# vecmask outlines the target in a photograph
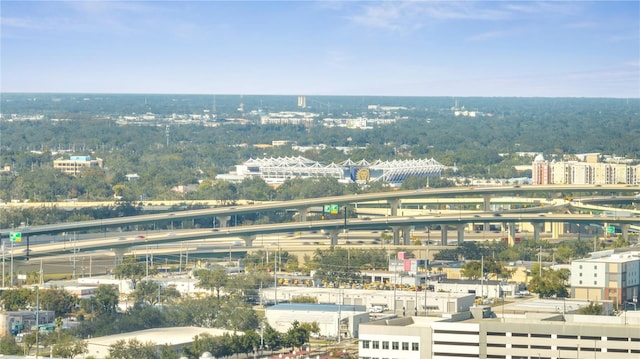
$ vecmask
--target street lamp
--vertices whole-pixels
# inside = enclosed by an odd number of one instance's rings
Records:
[[[32,289],[35,290],[36,294],[36,334],[35,332],[36,345],[35,343],[36,351],[35,358],[37,359],[39,354],[39,287],[37,286],[33,286]]]

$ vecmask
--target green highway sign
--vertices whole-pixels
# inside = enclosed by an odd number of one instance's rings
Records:
[[[14,242],[21,242],[21,232],[10,232],[10,236],[9,236],[11,241]]]
[[[615,227],[613,226],[608,226],[607,229],[607,233],[615,233]]]
[[[334,214],[338,214],[339,212],[339,205],[337,204],[332,204],[328,205],[324,205],[324,213]]]

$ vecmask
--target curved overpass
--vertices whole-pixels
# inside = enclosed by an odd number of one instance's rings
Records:
[[[491,212],[481,214],[466,214],[441,216],[389,217],[362,219],[336,220],[283,223],[222,228],[217,230],[205,229],[184,230],[169,232],[155,232],[143,237],[124,238],[120,236],[77,241],[72,244],[68,242],[41,244],[30,246],[29,252],[30,258],[67,254],[73,250],[79,250],[84,252],[105,249],[121,249],[137,246],[163,244],[206,239],[214,239],[226,240],[230,237],[242,237],[249,247],[256,235],[287,232],[314,231],[323,230],[328,232],[330,236],[335,236],[343,230],[370,230],[375,229],[382,230],[395,227],[404,228],[419,225],[437,225],[458,226],[473,222],[499,222],[508,226],[517,222],[530,222],[535,223],[553,222],[603,225],[610,223],[616,223],[621,225],[640,224],[640,218],[635,217],[615,218],[615,219],[584,214],[567,214],[505,213],[497,216]],[[26,256],[25,247],[14,247],[14,258],[22,258]],[[459,237],[459,241],[464,239]]]
[[[213,217],[228,217],[242,214],[284,210],[291,210],[304,211],[311,207],[321,206],[328,204],[346,205],[355,203],[377,201],[388,201],[392,216],[396,216],[399,202],[403,199],[413,199],[439,197],[460,197],[483,196],[487,202],[491,195],[510,193],[518,194],[572,192],[600,192],[633,193],[640,191],[640,187],[631,185],[541,185],[539,186],[466,187],[444,188],[428,188],[417,190],[384,192],[295,200],[280,202],[273,202],[243,206],[222,207],[157,214],[152,214],[76,222],[62,223],[15,229],[0,229],[0,237],[7,236],[11,231],[19,230],[26,236],[30,235],[71,231],[79,231],[112,227],[135,224],[147,224],[157,222]]]

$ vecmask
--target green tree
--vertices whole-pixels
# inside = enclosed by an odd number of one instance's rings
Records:
[[[51,353],[54,356],[64,358],[69,358],[73,359],[77,356],[82,355],[88,352],[88,343],[81,339],[75,338],[70,335],[65,333],[64,335],[59,335],[55,341],[52,346]]]
[[[19,355],[24,353],[22,347],[15,342],[15,338],[11,335],[5,335],[0,338],[0,354],[7,355]]]
[[[153,342],[143,343],[134,338],[127,341],[123,340],[118,341],[109,347],[109,359],[137,359],[141,358],[150,359],[160,359],[160,353]]]
[[[32,295],[32,291],[28,288],[20,288],[18,289],[13,289],[2,291],[2,294],[0,296],[0,300],[2,303],[2,307],[7,311],[16,311],[21,309],[25,309],[25,304],[29,302]]]
[[[300,295],[296,296],[293,296],[290,301],[292,303],[310,303],[317,304],[318,302],[318,298],[314,296]]]
[[[87,305],[91,308],[91,312],[94,312],[98,315],[112,314],[117,312],[117,307],[119,299],[118,296],[118,292],[113,286],[109,285],[102,284],[98,286],[95,295],[91,298],[86,300]]]
[[[226,284],[228,280],[228,275],[224,268],[218,266],[212,269],[200,269],[194,272],[194,276],[198,279],[197,287],[205,289],[216,292],[216,297],[219,301],[220,297],[220,291]]]
[[[300,327],[307,331],[307,333],[319,334],[320,332],[320,327],[318,322],[314,321],[315,322],[302,322],[300,325]]]
[[[51,310],[55,312],[55,316],[64,316],[73,311],[74,307],[77,302],[77,297],[73,295],[64,289],[58,288],[52,288],[48,289],[39,289],[39,296],[40,308],[46,310]]]
[[[482,275],[481,270],[482,266],[480,261],[470,261],[463,264],[461,270],[461,274],[465,277],[474,280],[481,277]]]
[[[594,302],[590,302],[588,306],[582,307],[577,310],[578,314],[587,315],[602,315],[603,313],[603,305]]]
[[[540,264],[534,264],[531,270],[531,278],[528,284],[529,291],[536,293],[542,298],[549,297],[568,297],[567,284],[569,276],[568,270],[564,269],[556,270],[543,268],[540,272]]]
[[[258,201],[264,201],[268,200],[273,197],[275,193],[274,189],[269,186],[262,178],[258,177],[250,177],[243,180],[238,187],[238,191],[242,199]]]
[[[114,273],[116,278],[121,279],[127,279],[131,281],[134,288],[136,288],[139,281],[146,276],[148,271],[149,275],[157,274],[157,268],[153,267],[148,269],[148,264],[145,262],[137,261],[136,256],[129,256],[124,259],[122,263],[118,264],[115,268]]]
[[[283,347],[285,342],[284,337],[281,333],[277,331],[267,323],[264,323],[263,336],[265,345],[272,350],[277,350]]]
[[[143,303],[152,306],[158,303],[160,295],[160,286],[158,282],[150,280],[141,280],[137,285],[135,289],[132,293],[132,295],[137,303]]]
[[[307,328],[300,325],[300,324],[296,319],[291,323],[291,327],[288,330],[285,335],[285,341],[286,345],[292,347],[293,351],[296,348],[301,348],[304,343],[308,342],[309,338],[309,333]]]

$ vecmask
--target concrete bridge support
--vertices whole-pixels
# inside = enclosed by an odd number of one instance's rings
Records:
[[[231,216],[217,216],[217,218],[219,222],[219,227],[221,228],[225,228],[228,226],[230,219],[231,221]]]
[[[491,195],[484,195],[483,198],[483,211],[487,212],[491,210]]]
[[[535,240],[539,240],[540,238],[540,234],[544,229],[544,223],[542,222],[532,222],[533,230],[533,239]]]
[[[464,241],[464,230],[466,225],[464,224],[458,224],[457,226],[456,224],[457,236],[457,241],[458,245],[462,244]]]
[[[411,243],[411,235],[410,237],[411,231],[409,226],[403,226],[402,228],[401,226],[403,240],[403,244],[406,245],[410,245]]]
[[[124,256],[128,249],[126,248],[115,248],[113,249],[114,255],[114,268],[115,270],[115,266],[122,263],[124,259]]]
[[[398,208],[400,204],[400,200],[398,199],[390,199],[392,200],[388,200],[388,201],[390,208],[390,215],[393,216],[397,216],[398,210]]]
[[[447,231],[448,231],[447,225],[441,225],[441,245],[445,245],[444,246],[448,245]]]
[[[247,236],[240,236],[241,239],[244,240],[246,248],[247,247],[252,247],[252,244],[256,237],[255,235],[251,235]]]
[[[515,245],[515,241],[516,225],[515,223],[506,223],[507,231],[508,244],[509,246],[513,246]]]
[[[628,224],[623,224],[621,225],[622,235],[623,239],[628,242],[629,240],[629,229],[630,225]]]
[[[299,218],[300,216],[299,221],[301,222],[305,222],[308,214],[309,212],[309,208],[307,207],[303,207],[305,208],[298,208]]]
[[[330,239],[330,244],[335,246],[336,245],[338,244],[338,235],[340,232],[340,230],[336,229],[330,229],[332,230],[328,230],[328,232]]]
[[[398,245],[400,242],[400,232],[402,228],[403,227],[392,227],[393,237],[393,243],[394,245]]]
[[[551,224],[552,228],[552,239],[559,239],[561,232],[562,234],[563,223],[555,222],[554,222]]]

